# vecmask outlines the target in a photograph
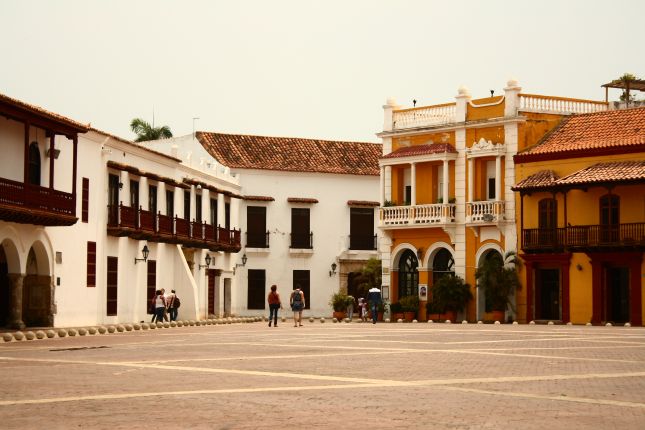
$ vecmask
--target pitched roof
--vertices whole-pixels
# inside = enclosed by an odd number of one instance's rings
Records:
[[[609,162],[599,163],[576,172],[558,180],[555,184],[562,185],[577,185],[582,184],[605,183],[627,182],[634,181],[645,181],[645,160],[633,161]]]
[[[544,170],[536,173],[522,180],[511,188],[515,191],[524,191],[554,189],[556,188],[565,189],[575,188],[582,185],[609,184],[637,182],[641,183],[645,181],[645,160],[630,161],[626,161],[608,162],[598,163],[570,174],[562,178],[558,178],[556,174],[550,170]]]
[[[408,157],[440,153],[455,153],[457,152],[452,145],[443,143],[434,143],[432,144],[416,145],[400,148],[382,157],[382,159],[395,158]]]
[[[537,189],[553,186],[557,182],[558,176],[551,170],[542,170],[522,180],[511,188],[515,191]]]
[[[0,107],[4,105],[14,111],[11,116],[21,117],[25,114],[29,114],[46,119],[70,128],[77,132],[83,133],[87,132],[89,125],[86,125],[56,113],[49,111],[38,106],[27,103],[0,93]],[[4,110],[0,108],[0,114]]]
[[[379,172],[378,159],[382,152],[382,145],[374,143],[333,141],[312,139],[225,134],[206,132],[197,132],[196,136],[202,145],[218,162],[231,168],[324,173],[379,176]]]
[[[604,111],[588,114],[574,115],[564,119],[560,125],[543,138],[541,142],[515,156],[515,162],[524,162],[558,158],[569,156],[583,156],[590,155],[590,151],[602,153],[611,150],[618,152],[624,152],[635,149],[645,147],[645,107],[620,110]]]

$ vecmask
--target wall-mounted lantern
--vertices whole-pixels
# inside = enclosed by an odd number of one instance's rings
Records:
[[[147,246],[148,245],[144,245],[141,252],[142,252],[143,258],[141,259],[139,259],[135,257],[135,263],[136,265],[139,261],[146,262],[149,255],[149,250]]]

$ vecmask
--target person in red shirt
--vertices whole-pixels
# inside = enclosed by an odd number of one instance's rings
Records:
[[[273,318],[274,327],[277,327],[278,310],[282,308],[280,297],[278,292],[277,294],[277,286],[272,284],[270,293],[268,295],[267,299],[269,306],[270,311],[269,322],[269,328],[271,326]]]

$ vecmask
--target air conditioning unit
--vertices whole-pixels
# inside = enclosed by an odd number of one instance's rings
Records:
[[[485,214],[484,214],[482,218],[484,222],[492,222],[494,218],[492,214],[487,214],[489,213]]]

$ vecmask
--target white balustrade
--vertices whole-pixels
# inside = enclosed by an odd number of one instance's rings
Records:
[[[608,104],[605,102],[557,97],[553,97],[527,94],[520,94],[520,102],[519,111],[565,113],[574,113],[578,114],[605,111],[608,109]]]
[[[403,129],[416,127],[440,125],[451,123],[455,121],[456,111],[456,103],[441,105],[397,111],[393,112],[393,129]]]
[[[415,224],[423,224],[450,223],[455,221],[455,204],[432,204],[428,205],[402,206],[384,207],[380,208],[380,222],[381,226],[391,226]]]
[[[468,202],[466,208],[466,222],[472,223],[487,222],[496,222],[504,220],[505,206],[505,201],[481,201],[479,202]]]

